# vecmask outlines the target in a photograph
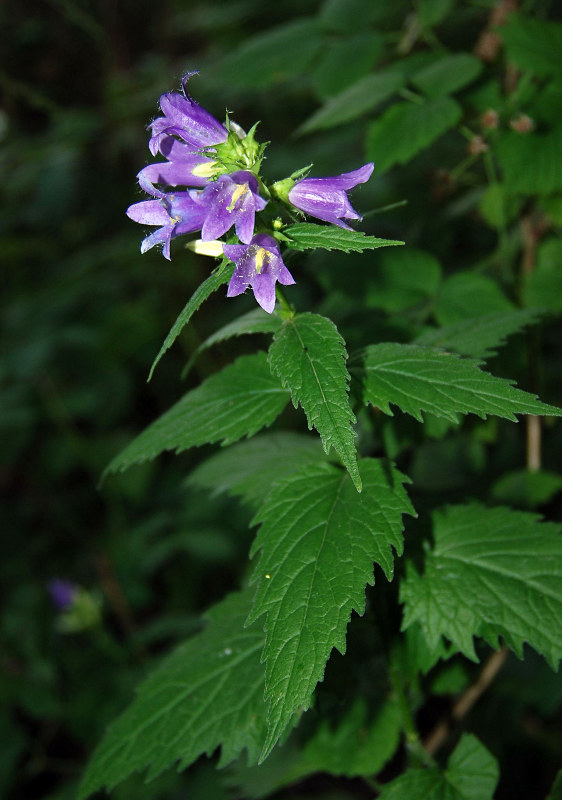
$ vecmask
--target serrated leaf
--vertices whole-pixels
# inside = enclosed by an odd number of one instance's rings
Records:
[[[562,126],[558,126],[547,133],[533,133],[523,134],[510,131],[501,136],[497,145],[497,155],[503,173],[506,189],[511,192],[533,195],[546,194],[562,191],[562,149],[560,145]]]
[[[412,79],[412,83],[420,89],[430,98],[434,98],[446,95],[459,90],[473,81],[480,73],[483,67],[482,62],[477,58],[467,53],[461,53],[447,55],[428,65],[416,73]]]
[[[300,403],[306,415],[310,429],[314,427],[319,432],[326,454],[332,445],[349,472],[358,491],[362,490],[358,468],[353,426],[355,419],[348,400],[349,378],[345,363],[347,358],[344,340],[331,320],[316,314],[305,313],[286,320],[274,339],[269,351],[269,361],[273,373],[279,377],[284,387],[290,390],[295,409]]]
[[[389,69],[365,76],[331,99],[307,119],[297,130],[297,134],[304,134],[319,130],[326,130],[348,122],[368,112],[373,111],[382,103],[398,91],[404,86],[405,80],[403,73],[397,69]]]
[[[367,157],[375,162],[379,173],[383,172],[396,164],[404,164],[428,146],[453,126],[458,123],[462,116],[462,108],[450,97],[441,97],[423,104],[397,103],[388,108],[382,116],[370,126],[367,135]]]
[[[485,747],[473,735],[464,734],[449,759],[447,769],[442,773],[436,766],[425,770],[411,769],[384,787],[379,800],[491,800],[499,777],[497,762]]]
[[[404,412],[422,422],[422,410],[454,422],[458,421],[458,414],[474,413],[483,418],[493,414],[516,422],[515,414],[562,415],[562,410],[541,402],[532,395],[516,388],[506,379],[496,377],[482,371],[477,361],[463,358],[434,348],[393,343],[368,346],[366,353],[365,401],[380,408],[383,412],[392,416],[390,404],[396,405]]]
[[[193,315],[199,308],[206,299],[219,288],[230,280],[234,269],[234,264],[224,261],[196,290],[179,315],[166,338],[150,369],[148,380],[150,381],[157,365],[164,354],[173,344],[183,329],[188,323]]]
[[[259,505],[275,484],[307,465],[326,463],[326,457],[321,444],[317,437],[287,432],[280,432],[259,435],[248,441],[236,444],[212,456],[195,469],[189,477],[189,484],[213,490],[217,493],[226,492],[241,497],[252,506]]]
[[[433,549],[427,549],[423,576],[411,567],[401,585],[401,600],[405,604],[404,627],[418,621],[431,648],[444,636],[468,657],[477,660],[473,644],[473,636],[483,636],[493,647],[497,647],[499,635],[521,657],[525,641],[543,655],[555,669],[562,655],[562,537],[558,524],[541,522],[539,516],[502,507],[486,508],[478,504],[448,507],[433,513]]]
[[[189,392],[127,446],[110,464],[106,472],[122,471],[131,465],[151,459],[166,450],[173,450],[178,453],[191,447],[221,441],[225,444],[231,443],[245,436],[252,436],[262,428],[271,425],[290,399],[288,393],[270,370],[265,352],[255,354],[241,357],[218,373],[205,380],[200,386]]]
[[[265,736],[264,671],[259,659],[265,636],[258,626],[244,627],[252,593],[246,592],[233,594],[207,612],[208,626],[173,652],[140,686],[136,697],[126,711],[111,727],[93,755],[79,791],[79,800],[104,786],[110,789],[135,771],[147,770],[147,779],[153,778],[166,768],[177,762],[183,770],[204,753],[211,755],[217,747],[221,747],[220,766],[226,765],[246,749],[249,761],[255,763]]]
[[[404,242],[392,240],[381,239],[367,235],[360,231],[352,231],[333,225],[321,225],[310,223],[300,223],[287,227],[282,233],[288,238],[285,243],[290,249],[301,250],[322,248],[328,250],[340,250],[346,252],[361,252],[365,250],[404,244]]]
[[[434,312],[436,319],[440,325],[445,326],[467,319],[483,316],[493,313],[515,311],[516,307],[506,297],[496,282],[486,276],[469,272],[463,272],[448,278],[443,283],[435,300]]]
[[[394,562],[392,548],[402,553],[402,515],[414,513],[403,486],[405,477],[383,461],[364,460],[359,463],[364,492],[357,494],[348,475],[330,465],[307,466],[277,486],[266,499],[255,520],[262,524],[251,553],[262,552],[252,580],[258,584],[250,621],[267,614],[265,626],[267,637],[263,657],[266,662],[266,695],[269,705],[268,723],[269,730],[262,757],[266,757],[298,709],[308,707],[316,683],[323,679],[325,665],[333,647],[345,652],[345,632],[352,610],[362,615],[365,602],[365,587],[373,583],[373,562],[379,563],[389,581],[393,575]]]
[[[504,474],[491,488],[491,496],[497,503],[504,503],[526,509],[534,509],[548,502],[562,490],[562,475],[542,470],[533,472],[522,469]]]
[[[437,259],[429,252],[410,247],[383,251],[377,258],[377,263],[370,276],[369,284],[365,298],[366,305],[371,308],[381,308],[389,312],[396,312],[427,301],[437,292],[441,279],[441,266]]]
[[[183,371],[182,377],[185,377],[200,354],[215,345],[231,338],[243,335],[265,333],[273,333],[277,331],[281,325],[281,320],[279,316],[267,313],[258,307],[237,318],[224,326],[207,338],[195,351]]]
[[[506,25],[501,28],[501,36],[505,47],[508,60],[512,61],[521,69],[528,70],[540,76],[554,75],[559,76],[562,70],[562,23],[551,20],[547,21],[521,15],[511,15]]]
[[[502,346],[510,335],[517,332],[536,321],[541,314],[541,309],[518,309],[511,311],[494,313],[466,319],[453,324],[438,328],[427,329],[415,339],[415,344],[437,347],[454,351],[463,355],[481,358],[487,358],[497,353],[497,349]]]

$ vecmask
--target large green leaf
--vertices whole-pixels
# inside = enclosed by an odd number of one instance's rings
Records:
[[[199,308],[206,299],[222,285],[228,282],[232,275],[235,265],[225,260],[196,290],[181,312],[166,338],[151,367],[148,380],[150,380],[157,365],[164,354],[173,344],[183,329],[188,323],[192,316]]]
[[[501,136],[497,146],[497,153],[507,191],[532,195],[553,193],[562,191],[562,149],[560,145],[562,133],[562,126],[558,126],[546,133],[533,133],[523,134],[511,131]]]
[[[107,472],[122,471],[131,465],[151,459],[166,450],[182,451],[191,447],[221,441],[226,445],[245,436],[251,436],[262,428],[271,424],[282,411],[289,399],[288,393],[269,369],[265,352],[260,352],[253,355],[244,356],[218,373],[205,380],[203,384],[188,393],[127,446],[109,465]]]
[[[250,440],[233,445],[213,455],[194,470],[189,477],[190,484],[218,492],[226,492],[241,497],[250,504],[255,506],[262,502],[273,486],[305,465],[325,463],[326,459],[319,437],[288,432],[277,432],[259,435]]]
[[[539,516],[502,507],[486,508],[477,504],[444,508],[434,513],[433,546],[427,548],[423,576],[411,567],[401,586],[401,599],[405,604],[404,627],[418,621],[431,648],[444,636],[469,658],[476,660],[472,636],[481,636],[497,648],[499,635],[521,656],[525,641],[545,657],[555,669],[562,655],[562,536],[558,524],[541,522]]]
[[[357,31],[350,37],[329,39],[323,53],[319,58],[312,75],[312,85],[317,95],[322,99],[336,95],[341,92],[370,71],[379,58],[384,48],[384,40],[380,33],[370,30]]]
[[[500,312],[507,312],[517,310],[514,305],[505,295],[496,282],[487,276],[472,272],[462,272],[449,277],[443,283],[435,300],[434,311],[437,322],[443,326],[454,324],[463,320]]]
[[[287,319],[275,337],[269,351],[269,358],[272,371],[279,376],[284,387],[290,390],[295,409],[300,404],[305,412],[310,428],[314,427],[320,434],[326,453],[332,445],[348,470],[358,490],[361,491],[361,482],[358,469],[353,426],[355,419],[348,400],[349,378],[345,363],[347,356],[344,340],[331,320],[315,314],[305,313]]]
[[[392,240],[381,239],[367,235],[360,231],[348,230],[335,225],[321,225],[310,223],[298,223],[285,229],[283,233],[287,238],[286,244],[290,249],[302,250],[322,248],[328,250],[340,250],[346,252],[360,252],[364,250],[404,244],[404,242]]]
[[[253,577],[257,590],[253,609],[249,619],[253,621],[265,613],[267,638],[263,657],[266,662],[266,697],[269,703],[269,730],[262,758],[269,753],[297,710],[308,707],[314,687],[323,677],[326,663],[333,647],[345,652],[345,632],[352,610],[362,615],[364,610],[366,585],[373,583],[373,562],[380,564],[387,578],[392,579],[394,563],[392,548],[402,553],[402,514],[414,513],[403,486],[405,477],[383,461],[365,460],[359,462],[364,492],[357,494],[348,475],[331,465],[308,466],[280,483],[266,499],[255,520],[262,524],[251,553],[262,552]]]
[[[368,112],[373,111],[382,103],[403,87],[405,80],[403,73],[399,70],[390,68],[365,76],[331,99],[307,119],[298,129],[297,133],[302,134],[332,128],[350,121]]]
[[[520,15],[511,15],[506,25],[502,27],[501,34],[508,59],[513,62],[521,69],[528,70],[542,76],[555,75],[560,76],[562,69],[562,23],[551,20],[541,20]]]
[[[375,162],[379,173],[398,163],[404,164],[429,145],[457,123],[461,119],[462,113],[461,107],[450,97],[440,97],[424,104],[407,103],[397,103],[388,108],[384,114],[370,126],[367,136],[367,157]]]
[[[404,412],[422,422],[422,410],[456,423],[459,413],[473,413],[483,418],[492,414],[516,421],[515,414],[562,415],[562,410],[541,402],[532,395],[513,387],[508,380],[495,377],[482,371],[475,360],[462,358],[440,350],[422,346],[390,343],[369,346],[366,351],[366,361],[365,398],[366,402],[378,407],[386,414],[392,415],[390,404],[396,405]]]
[[[416,338],[415,343],[421,345],[427,345],[454,351],[463,355],[481,358],[487,358],[496,354],[498,348],[505,343],[506,338],[536,321],[541,312],[536,309],[519,309],[511,311],[496,312],[482,316],[473,317],[439,328],[432,328],[426,330]]]
[[[220,765],[227,764],[247,749],[249,762],[256,762],[265,737],[264,669],[259,660],[265,636],[258,626],[243,627],[249,609],[251,594],[247,591],[231,595],[207,613],[208,626],[177,649],[140,686],[136,697],[128,709],[110,728],[95,753],[84,777],[78,796],[80,800],[104,786],[110,789],[135,771],[147,770],[148,780],[178,761],[180,770],[186,768],[202,754],[210,755],[221,745]]]
[[[472,735],[464,734],[448,761],[447,769],[443,772],[434,766],[428,769],[411,769],[384,787],[379,800],[491,800],[498,781],[499,773],[497,763],[486,748]]]
[[[549,238],[540,245],[537,252],[537,258],[535,268],[529,273],[524,276],[523,290],[522,295],[524,304],[528,306],[540,306],[557,313],[562,313],[562,270],[559,266],[562,262],[562,240],[558,238]]]
[[[482,70],[482,62],[474,56],[467,53],[460,53],[443,56],[436,61],[424,67],[413,76],[412,83],[420,89],[429,97],[433,98],[446,95],[459,90],[474,80]]]
[[[437,292],[441,279],[441,266],[437,259],[429,252],[407,246],[403,248],[392,248],[377,254],[377,262],[370,271],[369,282],[364,301],[369,308],[381,308],[389,312],[396,312],[428,301]]]

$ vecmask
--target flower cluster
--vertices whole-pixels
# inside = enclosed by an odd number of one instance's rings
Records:
[[[357,170],[334,177],[315,178],[301,177],[302,170],[268,188],[259,173],[265,147],[255,141],[255,125],[247,134],[227,117],[224,126],[187,94],[186,85],[193,72],[187,74],[182,81],[182,91],[163,94],[160,99],[161,116],[152,121],[149,148],[152,154],[164,156],[165,161],[149,164],[137,176],[140,187],[152,198],[130,205],[127,215],[136,222],[158,228],[141,243],[141,253],[161,244],[163,255],[169,260],[171,240],[178,236],[200,231],[201,251],[223,256],[236,264],[226,295],[235,296],[251,287],[258,303],[269,313],[275,308],[275,283],[292,284],[294,280],[283,261],[276,237],[280,238],[281,223],[256,215],[279,204],[289,212],[301,212],[344,228],[350,228],[344,220],[362,219],[352,207],[347,196],[349,190],[368,180],[373,170],[373,164],[367,164]],[[218,242],[233,228],[240,244]]]

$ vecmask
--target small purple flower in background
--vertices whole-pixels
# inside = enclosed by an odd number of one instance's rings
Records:
[[[137,178],[140,186],[148,193],[154,195],[154,184],[163,184],[167,186],[175,186],[202,187],[206,185],[214,164],[215,160],[194,153],[192,147],[175,139],[171,136],[164,136],[161,142],[160,151],[168,160],[163,162],[148,165],[138,173]]]
[[[221,175],[215,182],[210,184],[203,190],[202,199],[208,210],[208,214],[203,225],[201,238],[205,241],[217,239],[235,225],[236,233],[241,242],[246,244],[250,243],[254,232],[255,214],[265,208],[268,202],[259,196],[257,178],[249,171],[239,171],[226,175]]]
[[[190,72],[185,75],[182,81],[183,94],[176,92],[165,93],[160,98],[160,107],[164,115],[154,120],[151,125],[152,133],[149,143],[149,148],[153,155],[162,152],[163,141],[171,135],[176,136],[191,146],[192,151],[201,150],[225,142],[228,136],[226,128],[207,111],[194,101],[186,92],[186,85],[189,78],[198,72]]]
[[[156,225],[160,227],[141,242],[141,253],[145,253],[155,245],[162,244],[164,257],[170,260],[170,245],[171,239],[183,234],[191,233],[201,229],[208,214],[208,208],[204,201],[200,190],[192,190],[165,194],[153,189],[152,192],[158,199],[144,201],[131,205],[127,210],[127,214],[132,220],[145,225]]]
[[[223,245],[224,256],[235,262],[236,266],[228,287],[227,296],[232,297],[242,293],[251,285],[256,300],[263,309],[269,313],[273,312],[275,304],[275,285],[277,281],[285,286],[296,283],[282,260],[277,241],[267,234],[256,234],[247,245]]]
[[[76,598],[78,590],[77,585],[69,581],[54,578],[48,582],[47,587],[52,604],[58,611],[66,611],[72,606]]]
[[[347,229],[352,229],[342,220],[347,219],[355,219],[360,220],[361,216],[354,210],[349,201],[346,192],[369,179],[374,169],[374,163],[369,163],[358,169],[335,177],[306,178],[296,182],[288,192],[288,200],[292,205],[311,216]]]

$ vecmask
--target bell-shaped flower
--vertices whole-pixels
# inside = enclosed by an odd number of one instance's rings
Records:
[[[192,99],[186,92],[186,85],[189,78],[198,72],[190,72],[185,75],[182,81],[182,93],[176,92],[165,93],[160,98],[160,106],[163,116],[154,120],[151,125],[152,133],[149,143],[149,148],[154,156],[160,150],[166,136],[175,136],[187,143],[193,151],[205,149],[226,141],[228,134],[226,128],[207,111]]]
[[[369,163],[358,169],[335,177],[305,178],[294,183],[287,193],[288,200],[293,206],[309,215],[350,230],[350,227],[342,220],[347,219],[362,219],[352,207],[347,196],[347,192],[359,184],[364,183],[370,178],[374,168],[374,163]]]
[[[127,215],[135,221],[145,225],[159,226],[157,230],[144,239],[140,246],[143,254],[156,245],[162,244],[164,257],[170,260],[170,243],[172,239],[180,235],[194,232],[200,230],[208,213],[208,209],[202,200],[202,191],[192,190],[168,194],[160,193],[156,199],[144,201],[131,205],[127,210]]]
[[[147,193],[154,194],[154,184],[160,184],[168,186],[204,187],[214,172],[214,166],[216,162],[212,159],[195,153],[190,145],[181,142],[171,136],[164,136],[160,144],[160,152],[167,158],[166,162],[150,164],[142,169],[137,176],[139,184]]]
[[[259,184],[255,175],[245,170],[219,176],[215,182],[211,183],[203,190],[202,197],[204,203],[208,209],[208,214],[202,227],[201,237],[204,241],[217,239],[235,225],[236,234],[242,243],[249,244],[253,236],[255,223],[255,213],[264,209],[268,202],[258,195]]]
[[[225,256],[234,262],[236,266],[228,287],[227,296],[232,297],[241,294],[251,285],[257,303],[269,314],[274,310],[275,302],[275,285],[277,281],[284,285],[290,285],[295,283],[294,279],[283,262],[276,239],[266,234],[256,234],[247,245],[223,244],[223,251]]]

